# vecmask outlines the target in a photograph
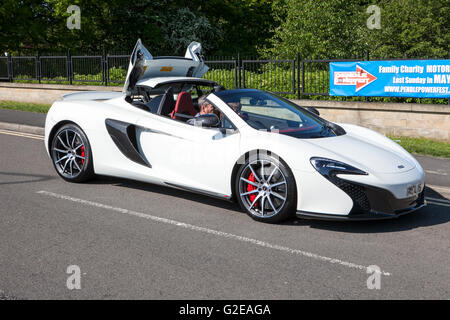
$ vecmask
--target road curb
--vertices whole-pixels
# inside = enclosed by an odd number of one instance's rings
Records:
[[[32,126],[21,124],[4,122],[0,122],[0,129],[16,131],[24,133],[35,134],[40,135],[44,135],[45,131],[44,128],[40,127]]]

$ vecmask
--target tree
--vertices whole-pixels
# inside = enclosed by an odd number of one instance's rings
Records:
[[[172,56],[174,54],[183,55],[187,47],[193,40],[203,44],[203,49],[210,52],[217,49],[217,42],[220,37],[220,31],[217,27],[213,27],[207,18],[201,15],[195,14],[187,8],[180,8],[172,13],[170,12],[163,16],[161,23],[161,30],[164,36],[163,48],[168,51],[172,52]]]
[[[450,51],[450,32],[449,27],[450,9],[449,0],[404,0],[390,1],[384,0],[379,3],[381,10],[381,29],[373,32],[365,29],[363,35],[367,40],[367,45],[372,52],[371,56],[375,58],[430,58],[437,57],[448,58]]]
[[[239,51],[245,54],[255,54],[257,45],[264,44],[269,36],[274,23],[270,16],[272,0],[193,0],[189,1],[179,0],[113,0],[105,1],[83,0],[3,0],[0,4],[0,49],[15,53],[20,50],[55,52],[64,51],[68,48],[81,53],[93,52],[100,53],[104,47],[109,51],[130,52],[139,37],[154,55],[169,54],[182,54],[190,40],[201,41],[206,54],[222,54],[233,55]],[[66,11],[70,5],[77,5],[81,11],[81,29],[67,29],[67,19],[71,14]]]
[[[270,40],[271,46],[260,51],[264,54],[287,57],[294,57],[298,51],[303,58],[343,57],[355,55],[364,50],[359,45],[358,39],[355,36],[355,27],[362,24],[363,18],[360,12],[362,7],[358,2],[342,0],[324,0],[320,1],[314,0],[279,0],[273,3],[273,14],[275,19],[280,22],[280,26],[275,29],[273,38]]]
[[[367,26],[367,20],[370,15],[365,11],[373,2],[364,0],[356,1],[334,0],[276,0],[273,5],[273,16],[281,24],[274,31],[274,35],[270,40],[270,45],[260,49],[261,53],[265,55],[293,57],[298,51],[302,58],[364,58],[364,51],[369,50],[372,58],[423,57],[448,57],[449,52],[450,38],[449,26],[450,8],[448,0],[383,0],[376,3],[379,7],[381,12],[381,29],[374,29],[370,30]]]
[[[52,14],[53,9],[49,4],[44,1],[36,0],[3,0],[0,4],[0,50],[12,52],[21,52],[32,49],[36,51],[43,47],[52,45],[52,31],[56,21]]]

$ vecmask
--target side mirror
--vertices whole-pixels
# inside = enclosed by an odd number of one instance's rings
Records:
[[[219,127],[220,125],[220,121],[219,117],[215,114],[211,113],[212,114],[206,114],[198,116],[189,120],[194,126],[209,127]]]
[[[307,107],[306,109],[311,112],[317,115],[318,116],[320,115],[319,111],[317,109],[313,107]]]

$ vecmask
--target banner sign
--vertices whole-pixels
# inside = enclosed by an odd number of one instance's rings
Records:
[[[450,60],[397,60],[395,61],[370,61],[348,62],[330,62],[329,66],[330,74],[330,89],[329,94],[332,96],[378,96],[401,97],[436,98],[450,98]]]

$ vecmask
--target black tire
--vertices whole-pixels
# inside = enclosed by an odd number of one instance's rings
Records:
[[[92,154],[91,148],[87,137],[81,128],[75,124],[71,123],[63,126],[57,130],[52,139],[50,150],[51,159],[56,171],[60,177],[67,181],[77,183],[84,182],[94,177]]]
[[[285,220],[294,216],[297,203],[297,191],[294,177],[290,169],[284,161],[275,156],[265,152],[259,152],[258,154],[250,155],[246,161],[238,170],[235,181],[235,195],[238,202],[241,207],[249,216],[258,221],[270,223],[276,223]]]

